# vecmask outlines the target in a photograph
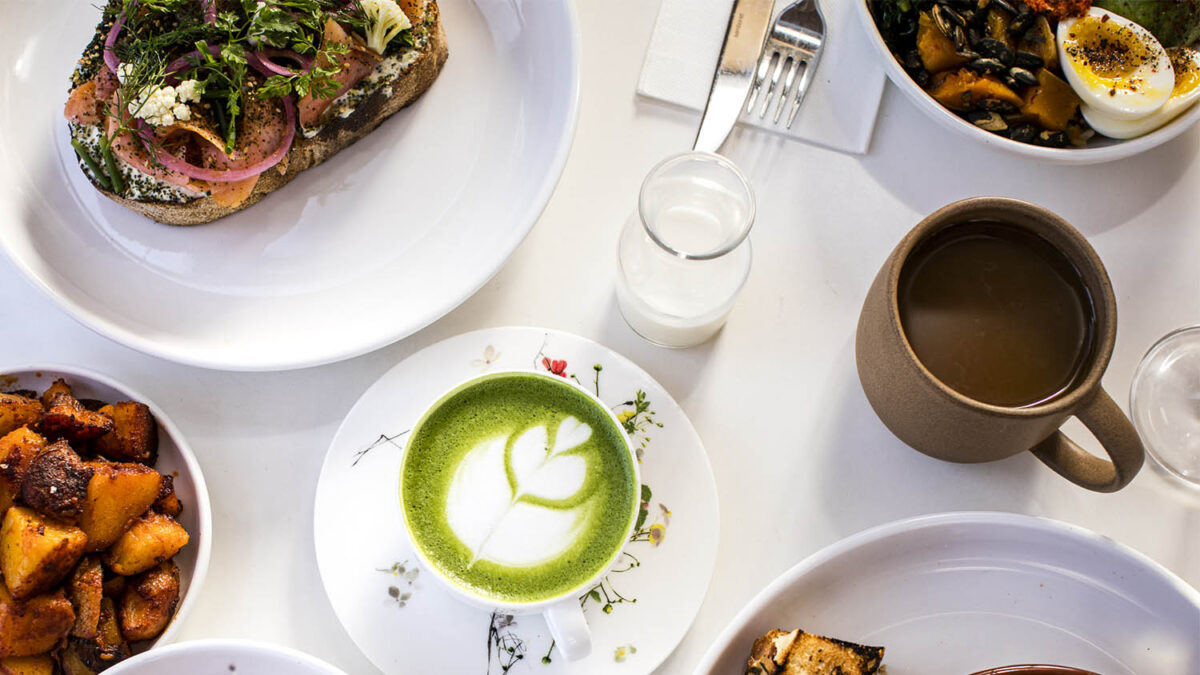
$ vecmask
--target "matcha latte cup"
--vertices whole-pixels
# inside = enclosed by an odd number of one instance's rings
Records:
[[[611,571],[633,533],[640,504],[640,477],[635,453],[618,419],[596,396],[562,377],[533,371],[501,371],[472,378],[450,389],[427,409],[406,439],[400,473],[400,499],[406,534],[421,565],[457,598],[476,607],[511,614],[543,614],[560,653],[569,661],[584,658],[591,652],[591,640],[579,598]]]

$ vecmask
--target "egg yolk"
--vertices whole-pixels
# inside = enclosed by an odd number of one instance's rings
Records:
[[[1178,96],[1196,89],[1200,87],[1200,68],[1193,57],[1192,52],[1184,48],[1168,50],[1175,76],[1175,82],[1171,97]]]
[[[1070,42],[1065,45],[1066,52],[1074,62],[1082,66],[1075,72],[1099,88],[1120,88],[1136,91],[1141,78],[1132,77],[1139,67],[1159,56],[1138,32],[1116,22],[1106,21],[1107,17],[1088,16],[1079,20],[1071,27]]]

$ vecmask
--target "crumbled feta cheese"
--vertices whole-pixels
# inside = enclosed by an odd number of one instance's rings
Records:
[[[169,126],[178,121],[187,121],[191,119],[191,109],[185,104],[190,101],[199,101],[200,89],[196,80],[185,80],[176,87],[167,85],[145,90],[133,101],[129,104],[129,113],[154,126]]]
[[[117,73],[118,81],[123,85],[132,73],[133,69],[133,65],[130,63],[123,63],[118,66]]]
[[[176,87],[176,94],[177,98],[181,103],[198,102],[202,92],[198,81],[194,79],[181,81]]]

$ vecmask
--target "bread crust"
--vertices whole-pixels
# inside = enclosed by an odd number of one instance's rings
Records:
[[[117,204],[158,222],[171,225],[186,226],[209,223],[254,205],[268,194],[284,186],[305,170],[317,166],[372,132],[387,118],[411,104],[431,86],[438,76],[448,57],[448,46],[439,10],[434,0],[430,0],[426,10],[431,16],[430,36],[416,59],[390,82],[379,86],[346,118],[332,117],[312,139],[298,132],[284,162],[261,174],[251,194],[235,207],[218,205],[210,195],[183,203],[134,200],[122,197],[92,182],[95,188]],[[287,166],[283,172],[279,166]]]

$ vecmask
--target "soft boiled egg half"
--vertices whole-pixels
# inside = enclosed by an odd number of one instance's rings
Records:
[[[1081,111],[1088,124],[1099,133],[1114,139],[1129,139],[1146,134],[1164,125],[1185,111],[1200,99],[1200,51],[1189,47],[1177,47],[1168,50],[1174,72],[1174,87],[1169,98],[1162,107],[1144,118],[1133,120],[1114,118],[1089,105],[1081,105]]]
[[[1171,96],[1175,85],[1174,71],[1166,50],[1150,32],[1138,24],[1104,9],[1093,7],[1083,17],[1063,19],[1058,25],[1057,38],[1061,66],[1068,82],[1087,107],[1113,120],[1139,120],[1150,116],[1160,110]]]

